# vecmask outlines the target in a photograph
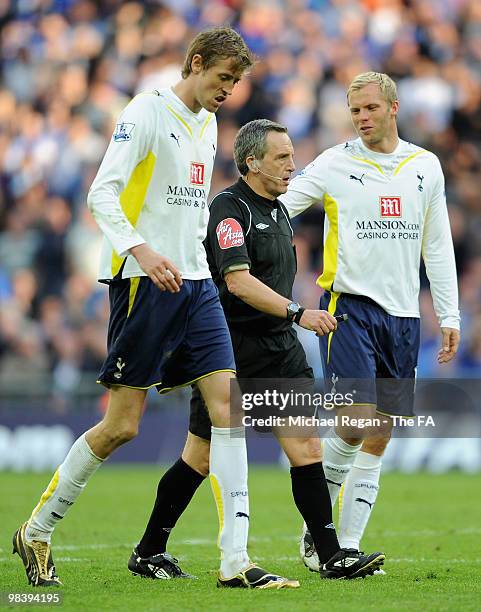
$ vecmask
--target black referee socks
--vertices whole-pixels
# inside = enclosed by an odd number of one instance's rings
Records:
[[[321,461],[310,465],[290,468],[293,495],[295,503],[305,522],[311,534],[321,563],[327,562],[340,548],[332,518],[332,510],[329,492]]]
[[[190,502],[195,492],[205,478],[180,459],[166,471],[159,482],[156,500],[144,535],[138,546],[139,556],[148,557],[160,553],[165,552],[168,538],[172,529]]]

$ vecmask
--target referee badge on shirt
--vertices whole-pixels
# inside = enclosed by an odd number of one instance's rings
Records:
[[[219,223],[216,228],[216,234],[219,246],[222,250],[242,246],[244,243],[244,236],[242,228],[239,222],[233,218],[226,218]]]

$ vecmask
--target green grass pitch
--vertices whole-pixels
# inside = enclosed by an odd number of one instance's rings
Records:
[[[300,580],[302,588],[295,590],[267,591],[217,589],[214,583],[219,554],[216,548],[217,516],[208,482],[202,485],[171,537],[169,551],[180,559],[183,567],[198,576],[198,581],[152,581],[131,576],[126,567],[132,547],[141,535],[153,501],[160,470],[152,467],[105,467],[97,473],[81,497],[58,528],[53,541],[54,557],[59,575],[64,582],[62,610],[260,611],[367,610],[479,610],[481,599],[481,533],[479,506],[481,483],[479,476],[454,473],[443,475],[415,474],[411,475],[387,474],[383,476],[381,490],[363,545],[366,551],[382,550],[387,554],[386,576],[353,581],[321,582],[318,575],[305,570],[298,557],[298,538],[301,522],[291,498],[289,474],[277,468],[250,468],[251,533],[250,556],[268,569]],[[11,537],[18,524],[26,518],[48,482],[50,475],[0,473],[0,591],[30,592],[19,557],[11,555]]]

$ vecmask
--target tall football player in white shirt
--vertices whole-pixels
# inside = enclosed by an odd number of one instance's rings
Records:
[[[235,515],[248,516],[247,457],[243,428],[231,426],[230,383],[235,371],[231,341],[220,302],[208,268],[204,246],[208,217],[207,199],[215,155],[217,133],[214,115],[254,60],[241,36],[227,26],[199,33],[190,44],[180,80],[173,88],[139,95],[124,109],[89,195],[88,204],[105,236],[99,279],[109,284],[111,310],[108,339],[108,355],[97,381],[109,387],[109,404],[104,418],[75,442],[30,516],[14,535],[14,549],[22,558],[29,582],[34,586],[55,586],[61,584],[53,564],[49,541],[57,523],[66,514],[99,466],[115,449],[136,436],[148,388],[155,386],[160,393],[196,381],[207,405],[213,426],[210,459],[211,480],[220,518],[219,546],[222,554],[219,580],[230,586],[277,588],[299,585],[251,564],[247,552],[248,520],[239,521]],[[135,549],[129,565],[135,573],[159,578],[186,577],[172,557],[162,554],[145,558]],[[179,486],[183,477],[191,478],[196,469],[182,462],[175,476]]]
[[[343,487],[339,533],[341,547],[358,548],[378,493],[382,455],[390,439],[393,415],[412,416],[414,379],[419,345],[419,270],[421,255],[424,260],[441,334],[438,363],[446,363],[454,358],[460,341],[457,282],[454,253],[446,205],[443,175],[439,161],[434,154],[399,138],[396,121],[399,105],[395,82],[386,74],[370,72],[357,75],[348,89],[347,98],[353,124],[359,138],[330,148],[320,155],[293,180],[282,199],[292,218],[315,203],[322,203],[326,214],[324,233],[324,270],[317,283],[325,290],[320,305],[332,314],[348,312],[350,319],[325,341],[320,340],[325,376],[338,386],[342,379],[366,379],[368,383],[356,399],[357,405],[341,409],[339,413],[370,418],[382,415],[386,424],[365,440],[360,429],[331,431],[324,441],[324,467],[333,505]],[[304,529],[300,554],[308,568],[318,570],[318,562],[309,533]],[[400,380],[396,388],[381,385],[376,389],[376,378]]]

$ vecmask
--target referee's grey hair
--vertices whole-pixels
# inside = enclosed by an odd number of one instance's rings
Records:
[[[256,119],[245,124],[239,131],[236,136],[234,144],[234,159],[239,172],[242,176],[246,176],[249,170],[248,166],[246,162],[247,157],[252,156],[256,159],[262,160],[266,152],[267,148],[266,138],[268,133],[272,131],[283,133],[289,132],[286,127],[282,125],[266,119]]]
[[[395,83],[386,73],[371,72],[367,72],[358,75],[354,78],[349,87],[347,93],[348,104],[350,96],[353,92],[358,91],[368,84],[373,83],[378,84],[382,95],[386,101],[390,104],[398,99],[397,94],[397,88]]]

